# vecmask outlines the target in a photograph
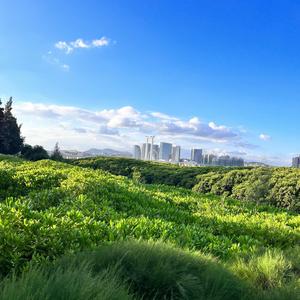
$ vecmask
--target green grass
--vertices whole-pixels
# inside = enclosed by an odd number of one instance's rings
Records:
[[[242,289],[245,284],[267,299],[281,299],[293,299],[299,290],[299,254],[300,235],[300,216],[292,212],[253,203],[245,203],[235,200],[200,194],[187,189],[158,185],[144,185],[120,176],[115,176],[101,171],[71,166],[67,164],[50,161],[28,162],[5,159],[0,162],[0,231],[0,268],[2,276],[15,272],[25,277],[32,263],[42,265],[46,262],[50,262],[64,255],[97,249],[104,244],[127,240],[160,241],[194,253],[203,252],[201,257],[212,256],[221,266],[226,278],[237,278],[237,287]],[[140,294],[138,290],[141,281],[134,282],[133,278],[128,278],[128,274],[122,273],[120,285],[121,290],[135,286],[134,292]],[[159,276],[167,279],[178,278],[175,271],[179,266],[172,268],[166,262],[166,269],[155,268]],[[138,272],[144,272],[150,265],[142,254],[144,250],[136,247],[141,259],[135,263]],[[117,262],[108,256],[110,251],[123,257],[122,251],[117,246],[105,254],[105,248],[100,248],[108,262],[104,267]],[[151,255],[157,260],[161,259],[162,252],[159,245]],[[127,255],[126,265],[137,254]],[[45,285],[49,278],[45,276],[41,285]],[[176,255],[172,250],[168,250],[169,256]],[[152,269],[147,276],[156,273]],[[186,274],[191,271],[182,269]],[[214,274],[217,285],[218,277]],[[19,284],[18,278],[14,284]]]
[[[291,264],[282,254],[268,251],[261,256],[251,257],[247,262],[239,260],[228,269],[211,257],[197,252],[184,251],[172,246],[156,242],[148,242],[126,241],[104,245],[92,251],[87,251],[63,257],[51,263],[41,265],[32,264],[28,270],[23,272],[21,276],[9,276],[0,285],[0,299],[6,300],[21,299],[120,299],[192,299],[221,300],[272,299],[296,299],[299,295],[299,286],[295,278],[285,285],[285,277],[290,275]]]
[[[107,300],[134,299],[130,296],[128,286],[119,279],[114,270],[104,270],[95,274],[92,273],[92,265],[86,260],[76,264],[69,260],[67,268],[62,268],[59,263],[56,264],[50,268],[45,266],[40,267],[34,266],[24,273],[19,277],[12,276],[4,280],[0,286],[0,299],[5,300],[24,300],[28,299],[33,300],[49,299],[58,300],[74,299],[79,300],[97,299],[102,300]]]

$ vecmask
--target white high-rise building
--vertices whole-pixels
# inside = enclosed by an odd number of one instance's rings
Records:
[[[197,149],[193,148],[191,151],[191,161],[193,161],[197,163],[198,164],[202,164],[203,162],[203,153],[202,149]]]
[[[179,146],[173,146],[172,149],[172,162],[179,163],[180,161],[180,157],[181,147]]]
[[[171,159],[172,151],[172,144],[163,142],[160,143],[159,156],[159,160],[168,161]]]
[[[152,156],[152,160],[156,161],[159,160],[159,145],[155,144],[153,146],[152,152],[153,150]]]
[[[296,156],[298,157],[294,157],[292,160],[292,167],[299,168],[300,168],[300,156]]]
[[[150,160],[150,156],[151,144],[149,143],[144,143],[142,144],[141,153],[141,159],[146,160]]]
[[[134,145],[133,153],[133,157],[136,159],[141,159],[141,147],[138,145]]]

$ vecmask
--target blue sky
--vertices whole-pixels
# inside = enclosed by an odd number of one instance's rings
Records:
[[[11,95],[15,100],[15,111],[22,126],[27,142],[41,144],[50,149],[57,139],[63,148],[84,149],[92,147],[109,147],[125,149],[142,140],[146,134],[157,134],[157,141],[169,140],[185,148],[200,147],[212,151],[239,155],[249,160],[259,160],[280,164],[289,164],[292,155],[300,151],[299,124],[300,96],[300,1],[198,1],[194,0],[152,1],[26,1],[0,0],[0,94],[4,99]]]

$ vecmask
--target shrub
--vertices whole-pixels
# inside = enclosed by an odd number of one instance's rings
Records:
[[[31,145],[25,144],[21,151],[21,156],[27,160],[36,161],[49,158],[49,156],[47,152],[42,146],[36,145],[33,148]]]
[[[97,157],[95,158],[90,158],[75,160],[68,160],[69,163],[78,166],[104,170],[116,175],[120,175],[132,178],[138,174],[139,174],[139,181],[148,184],[163,184],[183,187],[191,189],[197,182],[197,175],[220,171],[221,172],[226,172],[232,170],[232,168],[216,167],[181,167],[177,165],[166,163],[144,161],[126,158],[106,157]]]
[[[198,183],[194,186],[193,190],[202,193],[212,193],[218,195],[229,196],[240,200],[251,201],[257,203],[265,203],[295,211],[300,211],[300,170],[289,168],[255,168],[253,169],[234,170],[227,172],[222,172],[218,171],[198,176]]]

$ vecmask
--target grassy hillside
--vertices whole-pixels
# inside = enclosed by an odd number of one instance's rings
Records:
[[[94,170],[51,161],[28,162],[3,158],[0,162],[0,268],[2,277],[14,271],[23,272],[21,277],[5,279],[0,288],[0,299],[41,299],[45,293],[54,299],[58,289],[68,292],[67,287],[79,282],[75,299],[127,299],[140,298],[144,295],[144,299],[223,299],[251,299],[254,293],[257,299],[296,299],[299,292],[299,272],[300,218],[297,214],[271,207],[200,194],[187,189],[156,185],[145,185],[120,176],[115,176],[99,170]],[[30,293],[39,285],[40,294],[33,297]],[[69,255],[53,264],[47,263],[64,255]],[[87,270],[84,275],[76,270]],[[150,253],[143,257],[141,253]],[[90,293],[95,290],[95,297]],[[108,294],[113,290],[115,295]],[[141,240],[138,244],[133,240]]]
[[[188,188],[192,188],[197,182],[197,175],[205,174],[211,172],[227,172],[236,168],[212,167],[181,167],[177,165],[166,163],[152,162],[133,159],[126,158],[106,157],[98,157],[94,158],[88,158],[76,160],[69,160],[70,163],[74,165],[107,171],[116,175],[120,175],[135,179],[141,182],[149,184],[161,184],[170,185]]]

